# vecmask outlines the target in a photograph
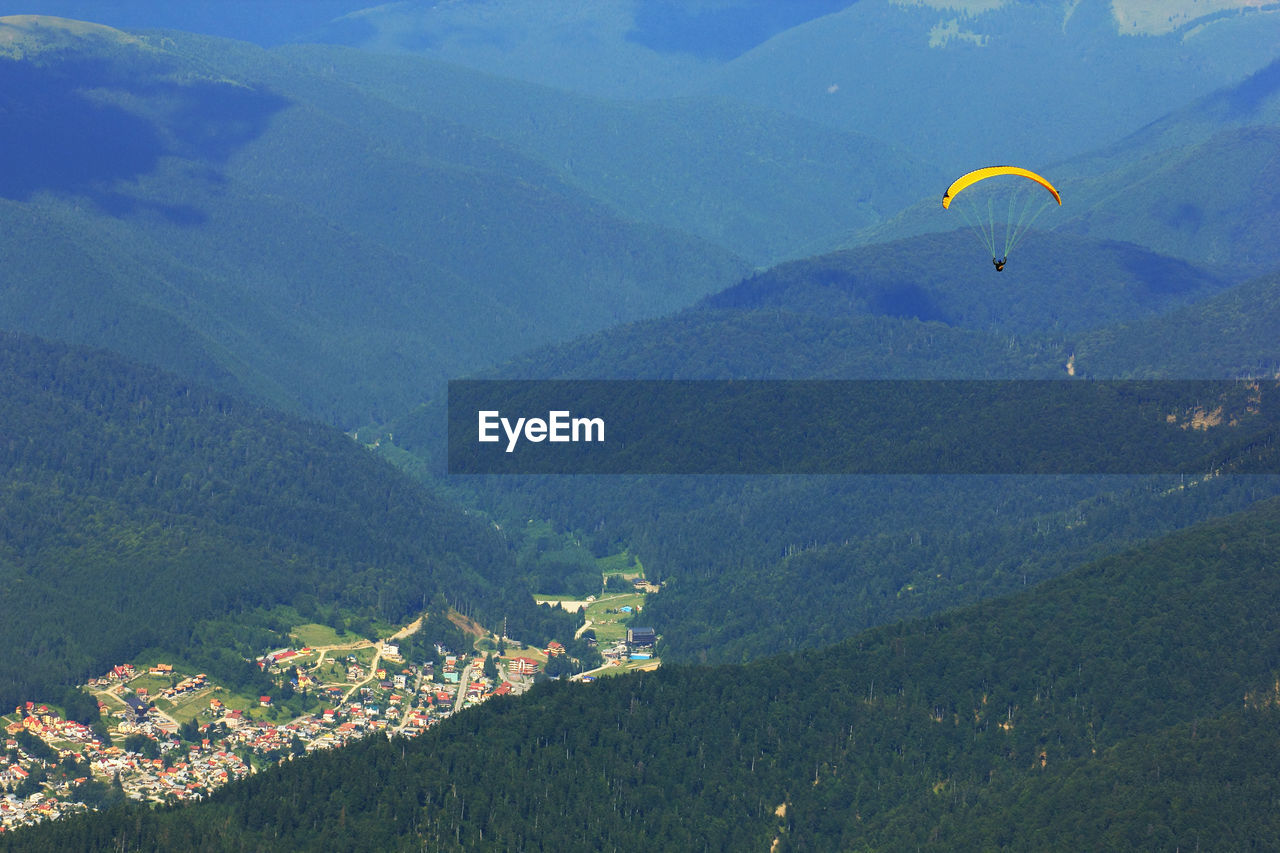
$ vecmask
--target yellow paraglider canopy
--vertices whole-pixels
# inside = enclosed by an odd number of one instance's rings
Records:
[[[1033,172],[1019,167],[1009,166],[994,166],[974,170],[958,178],[945,192],[942,201],[943,208],[949,208],[952,199],[960,192],[973,184],[988,178],[1000,175],[1013,175],[1027,178],[1041,185],[1051,193],[1059,205],[1061,205],[1061,197],[1057,189],[1045,178]]]
[[[1023,168],[1012,166],[992,166],[972,171],[955,180],[943,195],[942,206],[947,210],[962,191],[990,178],[1013,177],[1017,180],[995,180],[965,194],[957,206],[970,229],[989,251],[996,271],[1002,271],[1010,254],[1044,211],[1053,208],[1053,202],[1062,205],[1061,197],[1057,189],[1043,176]],[[1038,189],[1022,180],[1024,178],[1044,188],[1052,197],[1052,201],[1042,195]]]

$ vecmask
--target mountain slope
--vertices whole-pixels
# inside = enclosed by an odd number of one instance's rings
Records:
[[[365,7],[363,0],[315,0],[302,4],[287,0],[257,0],[253,3],[232,3],[210,6],[200,3],[173,3],[166,0],[31,0],[22,7],[31,14],[94,21],[119,29],[174,29],[251,42],[265,46],[294,41],[334,19]]]
[[[707,90],[781,109],[897,144],[957,175],[977,166],[1016,162],[1034,169],[1112,142],[1203,94],[1236,82],[1272,61],[1280,19],[1274,10],[1234,15],[1209,15],[1162,34],[1120,25],[1120,5],[1098,0],[1064,4],[1033,2],[898,2],[894,0],[862,0],[841,11],[787,30],[720,69]]]
[[[15,18],[1,21],[5,52],[0,62],[4,110],[21,119],[5,125],[3,148],[18,165],[0,184],[0,215],[6,226],[0,301],[9,328],[106,347],[344,425],[379,420],[416,402],[430,383],[527,347],[678,307],[737,279],[745,267],[728,253],[675,232],[630,223],[513,150],[451,123],[399,109],[348,85],[296,69],[285,59],[250,45],[173,33],[141,37],[59,19]]]
[[[1280,505],[1271,502],[1086,567],[1023,594],[917,622],[881,628],[835,648],[732,668],[667,667],[644,676],[548,686],[517,701],[493,701],[410,742],[363,741],[352,748],[298,761],[220,791],[206,803],[161,813],[138,807],[25,831],[11,842],[25,849],[104,847],[116,842],[210,850],[260,845],[337,846],[356,841],[383,849],[574,848],[637,850],[662,847],[796,850],[987,847],[994,849],[1190,846],[1209,838],[1262,847],[1276,837],[1276,782],[1265,764],[1275,741],[1280,622],[1271,604],[1279,593]],[[1106,797],[1074,810],[1092,792]]]
[[[1009,378],[1065,376],[1071,340],[1146,320],[1153,322],[1234,293],[1229,281],[1208,270],[1130,245],[1047,232],[1030,234],[1002,273],[994,273],[978,240],[966,230],[910,238],[792,261],[758,273],[669,316],[639,321],[565,343],[543,347],[488,368],[479,375],[495,378],[643,378],[666,379],[780,378]],[[412,415],[397,420],[397,429],[406,437],[414,432]],[[412,440],[417,451],[430,452],[425,434]]]
[[[1078,207],[1062,227],[1062,231],[1130,241],[1170,256],[1186,259],[1237,277],[1263,274],[1280,266],[1280,254],[1270,237],[1280,223],[1280,198],[1275,189],[1280,170],[1280,121],[1264,125],[1222,130],[1200,144],[1171,151],[1154,150],[1140,175],[1128,170],[1127,178],[1108,182],[1111,175],[1096,176],[1081,187]],[[1064,174],[1079,174],[1078,170],[1067,168]]]
[[[1074,341],[1075,362],[1081,375],[1185,378],[1190,377],[1268,376],[1280,371],[1280,276],[1273,274],[1250,280],[1202,302],[1159,315],[1086,332]]]
[[[601,4],[567,4],[546,0],[474,0],[445,4],[429,0],[409,0],[374,7],[336,20],[315,39],[387,52],[411,52],[513,78],[596,95],[634,99],[713,93],[872,136],[951,170],[971,168],[974,162],[1033,161],[1041,165],[1112,142],[1197,96],[1235,82],[1272,61],[1280,19],[1273,6],[1241,0],[1147,0],[1062,2],[959,0],[804,0],[783,4],[754,0],[622,0]]]
[[[624,101],[587,97],[498,78],[454,66],[405,55],[372,56],[364,52],[307,46],[282,51],[280,55],[325,77],[355,84],[370,95],[432,118],[458,123],[504,142],[627,216],[694,234],[725,247],[756,265],[768,265],[783,257],[805,256],[838,245],[943,181],[944,175],[902,150],[858,134],[833,130],[789,115],[714,97]]]
[[[450,485],[517,531],[528,518],[549,518],[602,555],[627,547],[641,558],[650,576],[671,582],[647,609],[665,635],[667,659],[743,661],[781,649],[833,643],[866,627],[1008,592],[1134,542],[1273,495],[1277,484],[1268,478],[1218,478],[1185,490],[1177,478],[893,477],[504,477],[454,479]],[[757,378],[1068,378],[1068,364],[1093,363],[1087,342],[1124,334],[1122,323],[1103,324],[1102,317],[1148,318],[1153,331],[1144,344],[1154,352],[1168,351],[1170,339],[1157,331],[1160,313],[1198,298],[1185,312],[1210,303],[1222,283],[1192,266],[1128,246],[1098,243],[1062,235],[1032,235],[1044,257],[1027,251],[997,274],[980,258],[965,271],[976,242],[962,233],[906,240],[787,264],[753,277],[673,317],[639,322],[565,345],[545,348],[480,374],[492,378]],[[444,473],[444,404],[438,401],[390,425],[380,450],[434,479]],[[1254,362],[1266,343],[1223,350]],[[986,412],[956,416],[980,424]],[[1007,434],[1010,426],[993,423],[990,434]],[[1186,359],[1215,363],[1188,348]],[[1121,359],[1109,365],[1124,377]],[[1089,376],[1111,375],[1089,366]]]
[[[1055,232],[1030,232],[998,275],[990,265],[986,248],[967,230],[867,246],[781,265],[703,300],[705,307],[753,310],[801,306],[806,313],[836,316],[896,316],[936,322],[961,329],[1021,333],[1082,329],[1154,314],[1225,289],[1226,282],[1214,272],[1127,244],[1079,238]]]
[[[1117,142],[1042,169],[1062,192],[1063,204],[1051,225],[1058,233],[1131,242],[1157,252],[1211,268],[1215,274],[1238,281],[1273,270],[1280,262],[1280,255],[1268,235],[1275,231],[1278,205],[1274,188],[1280,115],[1280,61],[1274,61],[1241,81],[1220,89],[1162,117]],[[954,227],[933,196],[915,203],[887,221],[858,235],[860,241],[879,242]]]
[[[313,614],[339,608],[371,618],[403,619],[437,593],[485,612],[538,622],[527,592],[521,596],[513,559],[491,528],[422,489],[332,428],[271,412],[110,355],[6,335],[0,338],[0,423],[7,438],[0,446],[0,594],[4,601],[0,640],[10,652],[0,664],[0,703],[50,696],[152,646],[187,655],[236,664],[238,648],[198,648],[196,624],[290,603]]]

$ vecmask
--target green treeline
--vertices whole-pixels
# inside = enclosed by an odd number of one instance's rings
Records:
[[[404,620],[421,611],[436,593],[488,623],[508,616],[512,635],[535,641],[573,631],[533,606],[527,591],[514,586],[515,559],[490,526],[435,497],[334,429],[260,408],[102,353],[7,336],[0,338],[0,589],[4,604],[0,638],[8,652],[0,666],[0,708],[21,700],[61,696],[63,686],[81,681],[152,646],[207,660],[212,670],[237,683],[250,630],[238,633],[234,625],[254,623],[256,611],[294,602],[314,618],[338,610],[366,619]]]
[[[1277,477],[1072,477],[1032,476],[538,477],[504,476],[473,479],[474,500],[483,501],[508,529],[535,514],[556,519],[598,557],[626,549],[639,554],[649,579],[665,583],[662,592],[648,600],[647,615],[663,636],[662,656],[669,662],[741,662],[784,651],[821,646],[849,638],[864,629],[1017,591],[1124,547],[1277,494]],[[539,589],[549,589],[549,563],[542,569]],[[565,578],[575,577],[577,569],[565,562]]]
[[[1221,274],[1129,244],[1085,238],[1055,231],[1032,231],[1003,274],[994,275],[984,250],[959,220],[954,231],[865,246],[779,265],[701,301],[700,308],[738,311],[777,310],[844,318],[877,316],[910,319],[954,328],[993,332],[1003,338],[1012,335],[1056,337],[1158,314],[1225,290],[1229,281]],[[972,264],[956,263],[959,258],[972,258]]]
[[[1280,301],[1277,297],[1280,275],[1272,273],[1251,280],[1201,302],[1152,317],[1107,326],[1081,335],[1076,346],[1077,366],[1090,376],[1113,376],[1217,377],[1242,375],[1275,376],[1280,360],[1272,346],[1280,333]],[[1178,346],[1170,347],[1169,341],[1176,341]]]
[[[1115,849],[1185,847],[1267,848],[1280,833],[1274,772],[1280,621],[1273,604],[1280,592],[1280,502],[1271,502],[1078,569],[1019,595],[917,621],[874,629],[835,647],[733,667],[671,666],[639,677],[543,686],[517,701],[494,700],[409,742],[370,739],[345,750],[314,756],[221,790],[205,803],[173,811],[132,806],[14,834],[11,849],[313,849],[553,850],[758,849],[777,839],[781,850],[884,849]]]

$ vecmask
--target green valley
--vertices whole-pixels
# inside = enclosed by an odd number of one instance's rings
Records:
[[[427,845],[446,850],[519,846],[535,839],[573,848],[670,844],[727,848],[775,844],[780,850],[894,846],[905,839],[924,848],[948,849],[973,843],[1041,847],[1039,839],[1067,837],[1083,846],[1131,845],[1151,836],[1188,846],[1207,836],[1264,846],[1274,834],[1274,783],[1232,743],[1270,744],[1275,721],[1274,664],[1280,630],[1272,607],[1279,509],[1274,501],[1084,567],[1014,597],[868,632],[836,647],[734,667],[664,667],[655,673],[586,685],[550,684],[517,701],[498,701],[446,722],[415,741],[370,740],[259,775],[190,809],[157,813],[135,808],[60,822],[38,834],[13,835],[23,849],[88,848],[126,837],[133,843],[221,849],[272,842],[301,846],[348,844],[391,850]],[[1109,774],[1123,786],[1109,809],[1089,796]],[[271,808],[306,789],[288,816]],[[538,818],[550,807],[563,818],[544,828]]]
[[[0,851],[529,851],[1268,850],[1279,847],[1280,667],[1279,303],[1280,3],[1206,0],[448,0],[224,4],[31,0],[29,14],[0,17],[0,657]],[[1006,177],[1034,192],[1031,208],[995,191]],[[996,233],[1000,220],[1028,227],[1016,243]],[[991,177],[947,192],[961,174]]]

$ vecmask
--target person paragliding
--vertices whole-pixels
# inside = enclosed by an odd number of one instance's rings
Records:
[[[1011,252],[1040,214],[1054,202],[1060,206],[1062,202],[1060,192],[1043,176],[1023,168],[1012,166],[993,166],[975,170],[965,174],[952,183],[943,195],[942,206],[948,210],[953,202],[964,190],[967,203],[959,206],[970,227],[988,249],[996,271],[1003,271]],[[995,187],[987,191],[968,189],[992,178],[1003,178],[1008,176],[1029,180],[1047,190],[1052,200],[1041,195],[1018,198],[1022,181]],[[997,220],[1000,211],[1004,212],[1003,222]]]

